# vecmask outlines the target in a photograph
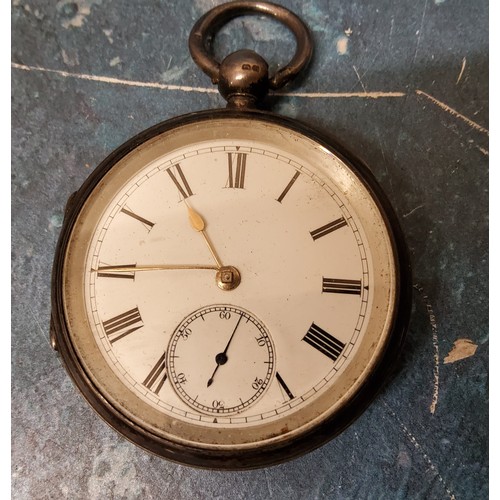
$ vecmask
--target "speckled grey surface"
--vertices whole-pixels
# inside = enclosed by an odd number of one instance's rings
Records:
[[[121,438],[95,415],[73,386],[48,340],[51,265],[66,199],[108,153],[144,128],[179,114],[224,105],[217,94],[162,88],[157,83],[209,88],[209,80],[190,60],[186,39],[195,20],[218,1],[13,0],[12,9],[12,497],[18,499],[136,499],[159,498],[186,499],[435,498],[488,498],[488,97],[488,5],[486,1],[414,0],[364,2],[340,0],[280,1],[300,15],[314,32],[315,56],[307,74],[286,91],[310,93],[307,97],[282,96],[274,110],[328,131],[368,163],[391,200],[401,222],[411,252],[415,287],[413,314],[400,369],[367,411],[341,436],[311,454],[282,465],[256,471],[224,473],[190,469],[150,455]],[[270,20],[255,18],[232,21],[216,40],[217,55],[244,47],[257,48],[277,67],[293,50],[293,36]],[[471,355],[457,360],[456,340]],[[400,96],[372,98],[382,92],[401,92]],[[347,93],[322,98],[322,92]]]

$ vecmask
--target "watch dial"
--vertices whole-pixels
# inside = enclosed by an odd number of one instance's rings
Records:
[[[218,117],[169,128],[129,152],[102,176],[85,201],[72,228],[65,259],[63,294],[68,333],[81,365],[94,386],[125,419],[166,441],[202,449],[250,449],[292,439],[333,416],[363,387],[381,357],[393,326],[397,293],[397,272],[391,238],[384,215],[363,181],[338,154],[307,136],[268,120]]]

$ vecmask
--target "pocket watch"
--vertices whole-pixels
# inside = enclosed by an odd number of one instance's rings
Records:
[[[270,3],[239,1],[217,6],[195,23],[188,42],[193,59],[208,74],[228,103],[225,109],[196,112],[165,121],[137,135],[107,157],[68,201],[53,266],[51,340],[72,380],[95,411],[120,434],[150,452],[179,463],[214,469],[241,469],[261,467],[292,459],[321,445],[341,432],[368,406],[388,376],[401,349],[410,309],[410,273],[406,249],[394,212],[367,167],[331,139],[296,120],[259,109],[269,89],[281,88],[309,63],[312,51],[311,35],[302,21],[287,9]],[[296,36],[296,52],[289,64],[270,77],[266,60],[251,50],[239,50],[218,63],[211,54],[210,41],[222,24],[242,14],[265,14],[283,22]]]

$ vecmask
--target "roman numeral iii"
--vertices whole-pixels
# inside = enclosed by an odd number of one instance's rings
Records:
[[[107,336],[111,343],[113,343],[134,332],[143,327],[143,323],[138,308],[136,307],[110,319],[102,322],[103,327]]]
[[[345,346],[346,345],[314,323],[313,322],[310,328],[302,340],[307,343],[318,351],[334,361],[337,360]]]
[[[323,278],[323,284],[322,291],[326,293],[335,293],[346,294],[361,295],[361,280],[334,279],[332,278]]]

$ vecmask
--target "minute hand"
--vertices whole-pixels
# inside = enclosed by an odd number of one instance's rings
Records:
[[[117,273],[121,272],[126,273],[126,272],[145,271],[172,270],[218,270],[218,267],[213,265],[180,264],[160,264],[158,265],[129,265],[107,266],[102,266],[94,270],[98,272],[113,272]]]

